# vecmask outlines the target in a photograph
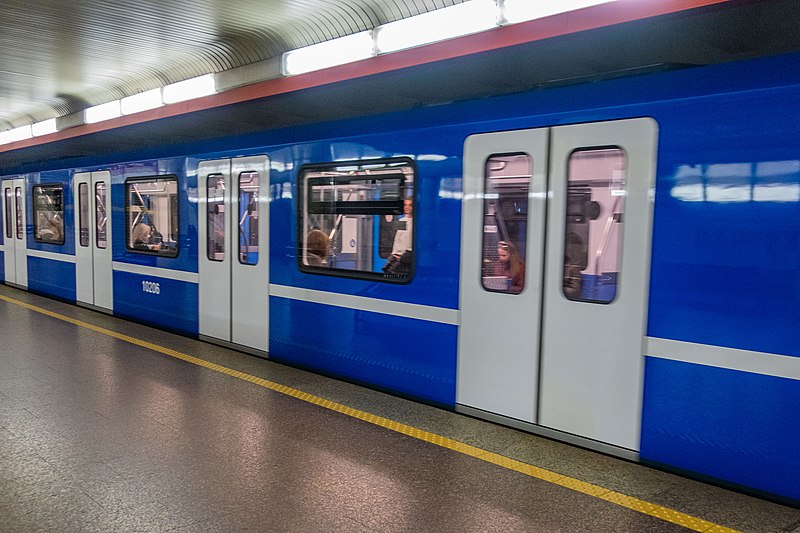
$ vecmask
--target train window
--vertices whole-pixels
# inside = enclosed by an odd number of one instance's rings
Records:
[[[126,245],[128,249],[140,253],[154,254],[173,258],[178,255],[177,212],[177,202],[173,201],[177,194],[177,177],[152,177],[131,179],[125,182],[125,202],[127,229]]]
[[[23,219],[23,210],[22,191],[20,187],[15,187],[15,204],[16,226],[16,237],[18,240],[22,240],[24,236]]]
[[[13,236],[13,226],[12,203],[12,193],[11,188],[5,188],[5,223],[6,227],[5,229],[6,233],[5,234],[7,238],[11,239]]]
[[[80,183],[78,187],[78,198],[79,220],[79,245],[82,247],[88,247],[90,242],[89,229],[89,212],[88,183]]]
[[[532,176],[532,164],[530,156],[523,154],[493,154],[487,160],[484,171],[484,192],[482,262],[482,285],[486,291],[520,294],[525,287],[525,268],[528,212],[528,193]]]
[[[621,238],[626,186],[626,156],[620,148],[610,147],[597,149],[581,149],[572,153],[569,159],[567,180],[568,184],[562,288],[565,297],[574,301],[601,303],[610,303],[615,299],[621,260]]]
[[[95,187],[96,219],[96,246],[100,249],[105,249],[107,246],[107,214],[106,210],[107,200],[107,190],[105,182],[98,182]]]
[[[46,186],[33,186],[33,193],[34,241],[53,244],[64,244],[63,197],[63,185],[48,185]]]
[[[410,282],[414,267],[414,168],[410,159],[403,159],[345,162],[327,165],[308,166],[301,169],[299,181],[300,203],[300,216],[297,254],[300,270],[307,272],[399,282]]]
[[[216,261],[224,261],[225,257],[225,224],[224,201],[225,183],[223,175],[208,175],[207,182],[207,255],[209,260]]]
[[[258,197],[259,191],[259,174],[255,172],[244,172],[239,175],[238,218],[238,230],[239,240],[238,257],[240,263],[246,265],[257,265],[259,256],[259,235],[258,231],[259,211]]]

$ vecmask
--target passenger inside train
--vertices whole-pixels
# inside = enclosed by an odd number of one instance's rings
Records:
[[[151,226],[145,223],[139,223],[134,228],[132,232],[132,245],[134,249],[154,251],[160,250],[161,246],[161,239],[154,236]]]

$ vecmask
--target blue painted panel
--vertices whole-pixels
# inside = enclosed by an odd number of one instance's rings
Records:
[[[115,270],[113,274],[114,292],[114,315],[197,337],[199,329],[198,322],[198,287],[196,283],[173,280],[155,276],[134,274]],[[158,293],[150,292],[154,290],[153,285],[143,285],[144,281],[158,284]]]
[[[127,163],[112,169],[111,197],[114,208],[112,212],[113,252],[113,260],[127,263],[196,273],[198,269],[197,254],[197,205],[196,165],[184,157],[152,160]],[[127,232],[125,205],[125,181],[129,179],[153,176],[178,176],[178,206],[179,212],[178,223],[179,254],[175,257],[167,257],[133,251],[126,248]]]
[[[0,250],[0,279],[1,283],[6,281],[4,268],[5,264],[4,252]]]
[[[459,131],[452,135],[442,135],[440,130],[424,130],[391,135],[369,136],[350,138],[345,142],[306,143],[295,147],[292,160],[286,162],[299,169],[300,165],[363,157],[388,158],[412,155],[416,165],[415,246],[415,271],[410,284],[398,284],[299,272],[297,261],[296,242],[297,220],[296,183],[288,193],[283,184],[295,178],[290,173],[272,174],[273,196],[271,204],[271,265],[270,282],[276,284],[454,309],[458,306],[458,286],[460,231],[461,154],[464,137]],[[273,163],[287,154],[281,152],[273,156]]]
[[[795,331],[800,319],[800,202],[800,154],[791,139],[797,138],[796,110],[800,108],[800,95],[795,88],[761,93],[747,93],[717,97],[712,101],[671,102],[660,106],[666,111],[656,115],[660,126],[658,176],[654,225],[649,323],[648,333],[652,336],[800,357],[800,338]]]
[[[27,260],[28,278],[28,290],[72,302],[76,302],[76,272],[74,263],[53,260],[36,257],[28,256]]]
[[[26,210],[29,230],[27,244],[28,249],[75,255],[75,240],[74,207],[75,199],[72,188],[72,173],[69,169],[44,172],[36,172],[29,174],[27,194],[29,195],[26,205]],[[62,245],[36,242],[33,237],[34,233],[33,200],[32,192],[35,185],[59,184],[63,186],[63,222],[64,242]]]
[[[641,451],[641,458],[800,501],[800,425],[797,421],[800,410],[800,381],[647,357],[646,362]]]
[[[275,297],[270,297],[270,358],[306,367],[428,401],[453,406],[455,401],[455,384],[457,328],[453,326]]]

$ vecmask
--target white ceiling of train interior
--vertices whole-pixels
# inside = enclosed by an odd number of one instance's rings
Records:
[[[4,0],[0,5],[0,130],[75,113],[88,107],[200,75],[273,62],[286,51],[367,30],[386,23],[460,3],[465,0],[207,0],[189,3],[185,0],[33,0]],[[160,138],[154,128],[142,127],[123,139],[129,142],[183,141],[263,128],[374,113],[500,93],[514,92],[553,83],[617,75],[633,69],[685,66],[722,62],[800,49],[800,11],[795,0],[735,0],[693,12],[671,15],[525,44],[474,57],[449,60],[445,69],[427,65],[372,77],[355,85],[345,82],[281,97],[280,113],[272,106],[257,106],[258,101],[238,105],[236,114],[207,112],[208,122],[202,133],[186,134],[186,119],[175,118]],[[49,155],[36,146],[0,154],[0,171]],[[84,139],[81,146],[60,141],[57,153],[77,156],[98,148]],[[457,76],[460,83],[447,82]]]

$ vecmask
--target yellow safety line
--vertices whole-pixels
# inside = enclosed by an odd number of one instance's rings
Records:
[[[351,417],[445,448],[548,482],[672,523],[697,531],[713,533],[737,532],[732,529],[671,509],[573,478],[559,474],[433,433],[391,420],[335,402],[286,386],[167,348],[63,315],[5,296],[0,294],[0,299],[57,319],[139,346],[248,382]]]

